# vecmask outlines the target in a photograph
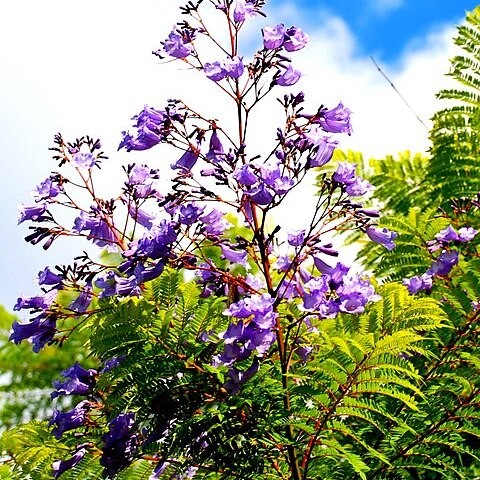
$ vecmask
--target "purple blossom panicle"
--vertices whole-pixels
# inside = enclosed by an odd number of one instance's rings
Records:
[[[432,287],[433,281],[432,276],[426,273],[422,275],[404,279],[402,283],[406,286],[410,294],[415,294],[423,290],[430,291]]]
[[[293,26],[286,30],[285,35],[285,39],[283,45],[286,51],[290,52],[297,51],[304,48],[309,42],[309,36],[298,27]]]
[[[394,241],[397,236],[397,233],[391,231],[386,228],[367,227],[366,232],[369,238],[376,243],[382,245],[388,250],[392,250],[396,247]]]
[[[103,453],[100,460],[100,464],[105,467],[105,474],[110,477],[114,477],[119,471],[126,467],[132,462],[137,451],[139,443],[137,434],[134,432],[135,418],[135,413],[124,413],[119,415],[108,424],[109,430],[102,438],[104,444]]]
[[[77,448],[71,458],[67,460],[58,460],[52,463],[52,467],[54,478],[58,478],[62,473],[75,467],[83,458],[88,451],[84,448]]]
[[[297,83],[300,79],[302,75],[300,71],[293,68],[291,64],[289,64],[285,71],[279,76],[274,78],[274,82],[278,85],[283,86],[291,86]]]
[[[262,29],[264,49],[270,50],[280,48],[283,44],[286,30],[284,24],[278,24],[271,27],[267,26]]]
[[[89,369],[87,370],[82,367],[77,363],[60,373],[66,379],[63,383],[57,380],[53,381],[53,385],[56,390],[50,394],[52,399],[53,399],[61,395],[87,395],[91,393],[96,382],[97,371],[93,369]]]
[[[85,423],[87,410],[88,411],[91,405],[89,401],[84,400],[71,410],[66,412],[61,412],[57,410],[54,410],[52,417],[48,425],[50,426],[55,425],[57,426],[52,430],[52,435],[58,440],[62,437],[63,433],[70,430],[75,429],[81,426]]]
[[[436,261],[433,262],[431,266],[426,273],[429,275],[448,275],[454,266],[458,264],[459,258],[459,252],[454,250],[448,251],[443,250],[439,256]]]
[[[317,124],[318,122],[324,130],[331,133],[347,133],[351,136],[352,130],[350,122],[350,117],[351,111],[340,102],[336,107],[330,110],[323,110],[318,113],[318,119],[314,120]]]
[[[37,203],[37,204],[29,206],[23,204],[19,205],[20,216],[18,222],[18,224],[29,220],[33,221],[40,222],[48,218],[44,215],[48,207],[48,203]]]
[[[12,326],[12,332],[9,338],[9,340],[17,344],[26,339],[30,339],[33,346],[33,351],[37,353],[47,344],[52,341],[56,332],[56,320],[52,316],[48,316],[42,313],[29,323],[20,323],[15,321]]]

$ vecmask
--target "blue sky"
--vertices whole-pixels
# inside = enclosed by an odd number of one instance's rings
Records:
[[[214,116],[216,105],[211,100],[211,85],[203,80],[192,83],[191,73],[174,66],[161,66],[151,54],[179,18],[178,7],[184,0],[84,0],[81,4],[59,0],[15,0],[2,6],[0,25],[0,160],[3,177],[0,207],[0,303],[11,309],[19,295],[34,295],[40,292],[32,280],[44,266],[70,262],[86,245],[60,239],[48,253],[25,243],[22,238],[29,233],[26,225],[17,225],[19,203],[31,203],[29,192],[55,168],[48,151],[55,133],[60,131],[69,139],[88,134],[100,138],[111,160],[106,165],[105,188],[116,186],[121,163],[151,161],[155,167],[162,160],[156,152],[136,156],[116,153],[121,131],[130,127],[130,118],[146,104],[161,106],[165,98],[181,98]],[[455,24],[463,19],[465,11],[475,7],[475,2],[460,0],[363,0],[355,1],[269,0],[267,4],[270,18],[256,20],[248,32],[250,44],[261,42],[260,29],[263,25],[282,22],[302,26],[312,36],[312,45],[297,55],[297,67],[305,74],[300,86],[311,100],[333,107],[342,99],[353,111],[354,134],[341,142],[342,148],[351,148],[377,157],[407,149],[422,151],[428,148],[427,133],[373,66],[369,56],[373,54],[418,114],[427,122],[438,106],[433,95],[443,84],[453,51],[451,38],[455,33]],[[258,132],[268,125],[270,130],[252,139],[255,149],[276,129],[275,101],[271,108],[259,109]],[[298,219],[298,210],[285,214],[287,219]],[[306,196],[297,200],[308,204],[310,198]],[[305,195],[312,194],[306,187]]]
[[[358,55],[373,55],[383,62],[395,62],[405,49],[422,40],[426,31],[435,29],[447,23],[454,23],[461,20],[465,17],[465,12],[472,10],[480,2],[472,0],[338,0],[331,1],[318,0],[296,0],[296,4],[303,9],[306,18],[312,16],[317,18],[325,13],[339,16],[348,24],[352,32],[358,39]]]

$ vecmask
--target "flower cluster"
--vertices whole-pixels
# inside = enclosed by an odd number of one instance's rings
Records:
[[[445,276],[449,275],[454,266],[458,264],[460,252],[457,250],[451,249],[451,245],[466,243],[474,239],[478,232],[471,227],[462,227],[457,231],[450,225],[439,232],[432,241],[428,242],[428,248],[431,253],[441,250],[440,254],[434,259],[429,269],[422,275],[404,279],[403,283],[411,294],[415,294],[421,291],[430,291],[433,284],[433,278],[436,276]]]
[[[238,131],[233,135],[222,129],[217,120],[206,118],[178,100],[171,100],[162,108],[147,106],[133,117],[135,133],[123,132],[118,149],[126,152],[148,150],[165,143],[181,151],[169,164],[174,174],[170,189],[160,185],[160,169],[132,163],[124,167],[125,181],[114,198],[99,198],[94,180],[104,157],[99,142],[86,137],[67,144],[59,134],[55,139],[54,159],[71,173],[54,173],[34,189],[35,204],[20,208],[20,223],[31,222],[33,231],[26,240],[34,244],[43,242],[46,249],[59,236],[83,237],[91,245],[113,254],[93,261],[88,252],[76,259],[74,265],[46,268],[37,275],[42,295],[19,298],[15,310],[28,310],[33,317],[28,323],[14,322],[11,340],[17,343],[29,339],[36,353],[48,344],[65,341],[87,319],[115,303],[112,298],[141,297],[146,292],[145,284],[160,276],[168,268],[192,270],[203,289],[201,297],[217,296],[224,305],[217,331],[202,332],[196,340],[205,343],[208,358],[192,370],[211,372],[218,385],[218,396],[235,395],[262,367],[263,362],[278,358],[288,364],[293,354],[305,363],[314,350],[305,333],[314,331],[319,321],[342,314],[358,314],[378,298],[369,279],[339,262],[331,266],[323,260],[324,255],[338,257],[330,234],[350,228],[357,229],[389,250],[394,248],[396,233],[376,226],[377,211],[364,208],[361,198],[373,189],[369,182],[356,175],[356,164],[340,162],[333,174],[324,174],[313,218],[308,227],[283,232],[271,214],[314,168],[321,168],[332,161],[338,134],[351,134],[350,110],[340,102],[336,107],[307,110],[304,93],[283,96],[284,119],[270,153],[260,156],[250,151],[245,139],[248,116],[253,108],[277,86],[294,86],[302,77],[285,55],[303,49],[309,42],[308,35],[296,26],[270,25],[262,29],[263,46],[250,61],[240,54],[235,37],[247,20],[262,13],[262,0],[218,0],[212,3],[225,16],[232,38],[224,48],[210,35],[193,2],[183,8],[196,24],[185,22],[176,25],[155,55],[180,61],[211,81],[230,97],[238,119]],[[107,392],[99,392],[98,378],[119,365],[124,356],[108,359],[101,370],[84,369],[78,363],[61,373],[65,380],[55,382],[52,399],[62,395],[79,395],[87,397],[67,412],[54,411],[50,424],[56,439],[73,430],[82,438],[103,427],[101,461],[106,476],[112,478],[141,454],[149,439],[142,444],[145,418],[130,410],[111,419]],[[72,452],[71,458],[53,463],[55,477],[79,463],[91,445],[83,443]],[[201,35],[212,41],[221,51],[214,61],[203,62],[195,40]],[[437,238],[442,245],[448,241],[462,242],[473,232],[461,230],[453,240],[451,232]],[[67,229],[54,209],[75,212]],[[158,458],[159,463],[151,478],[157,478],[171,461]],[[190,478],[197,468],[184,466],[179,478]],[[291,305],[300,313],[296,320],[281,311]],[[208,445],[204,429],[195,438],[198,445]],[[241,225],[235,229],[226,214],[237,214]],[[174,414],[166,423],[169,429],[179,420]],[[446,263],[450,251],[436,261]],[[438,275],[443,269],[432,265]]]

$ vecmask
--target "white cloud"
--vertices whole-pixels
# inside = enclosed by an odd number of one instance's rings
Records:
[[[68,260],[78,251],[65,247],[44,254],[37,248],[21,243],[27,229],[16,227],[16,203],[28,200],[27,192],[54,168],[48,150],[55,132],[62,131],[67,139],[88,133],[101,138],[105,149],[111,157],[105,188],[111,188],[120,177],[118,163],[147,160],[165,172],[172,161],[171,153],[158,149],[143,153],[115,153],[121,131],[131,126],[129,118],[140,110],[144,103],[161,107],[167,98],[181,97],[191,106],[213,117],[232,118],[234,111],[227,103],[214,101],[219,92],[213,83],[176,63],[161,66],[150,53],[166,35],[178,17],[177,8],[184,1],[128,0],[83,0],[81,9],[63,0],[19,0],[8,3],[0,22],[0,43],[10,47],[0,50],[2,70],[0,93],[2,116],[0,123],[0,160],[4,179],[0,215],[2,220],[0,301],[10,306],[16,294],[34,292],[36,288],[28,282],[45,265]],[[305,75],[300,86],[307,94],[308,103],[313,110],[321,103],[333,108],[341,99],[353,112],[354,136],[340,140],[342,147],[362,151],[369,155],[381,156],[407,149],[425,151],[428,147],[427,133],[369,60],[355,54],[356,40],[343,20],[317,12],[322,21],[309,20],[312,45],[294,57],[295,64]],[[419,116],[428,120],[437,108],[433,95],[445,81],[444,76],[452,50],[450,39],[454,32],[451,27],[426,36],[424,44],[408,51],[393,68],[383,68]],[[256,111],[257,119],[252,124],[249,152],[264,151],[283,115],[273,97]],[[259,26],[283,20],[288,24],[304,24],[301,11],[292,2],[270,1],[271,18],[259,19],[249,27],[244,45],[249,49],[260,40]],[[285,215],[301,220],[299,213],[307,210],[314,189],[307,186],[297,193]]]
[[[402,6],[404,4],[404,0],[369,0],[368,4],[368,8],[372,11],[379,15],[384,15],[388,14]]]

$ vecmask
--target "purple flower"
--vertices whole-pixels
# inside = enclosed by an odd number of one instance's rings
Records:
[[[43,215],[46,211],[48,207],[48,203],[39,203],[30,206],[22,205],[24,204],[19,205],[20,217],[18,221],[18,224],[28,220],[36,221],[40,222],[46,219]]]
[[[328,137],[321,137],[316,140],[316,144],[312,151],[309,155],[308,160],[308,167],[319,167],[323,166],[328,163],[331,159],[333,155],[335,149],[338,145],[338,141],[333,141]]]
[[[352,132],[352,128],[350,124],[350,117],[351,111],[347,108],[346,108],[341,101],[336,108],[329,110],[324,110],[319,113],[319,117],[316,123],[319,123],[324,130],[331,133],[342,133],[344,132],[350,135]]]
[[[106,221],[93,211],[88,214],[82,211],[79,217],[76,218],[74,223],[73,232],[80,233],[86,230],[89,231],[87,238],[91,239],[93,243],[100,247],[107,247],[107,250],[114,252],[117,251],[117,242],[118,240],[112,228],[108,225]]]
[[[284,176],[283,176],[279,178],[276,178],[272,186],[275,193],[279,195],[283,195],[287,193],[295,184],[294,180],[288,177]]]
[[[49,423],[48,426],[57,425],[52,431],[52,433],[58,441],[62,437],[63,433],[70,430],[75,429],[83,425],[86,419],[86,413],[90,408],[90,401],[84,400],[78,404],[74,409],[66,412],[61,412],[57,410],[54,410],[52,418]]]
[[[102,276],[97,277],[95,281],[95,285],[99,288],[103,290],[98,297],[103,298],[115,295],[116,293],[116,275],[114,271],[111,270]]]
[[[31,339],[31,343],[33,344],[33,351],[37,353],[48,343],[52,340],[56,332],[56,322],[54,318],[41,314],[28,324],[21,324],[15,321],[12,326],[12,332],[9,338],[9,340],[17,344],[26,339]]]
[[[260,183],[259,185],[246,192],[257,205],[268,205],[273,199],[273,195],[269,190],[264,183]]]
[[[353,181],[346,186],[345,192],[350,196],[354,197],[363,195],[370,191],[373,187],[368,180],[364,180],[360,177],[355,177]]]
[[[458,241],[463,242],[467,242],[471,241],[477,234],[479,232],[471,227],[463,227],[459,229],[458,236]]]
[[[120,365],[121,363],[126,357],[125,355],[120,355],[120,356],[109,359],[104,363],[104,367],[99,373],[101,374],[106,373],[110,371]]]
[[[143,110],[131,119],[136,120],[137,135],[134,137],[127,132],[122,132],[123,138],[117,150],[124,148],[128,151],[135,150],[144,150],[149,149],[161,142],[166,138],[172,127],[173,120],[182,121],[183,117],[175,110],[174,106],[170,105],[168,111],[161,111],[145,105]]]
[[[297,83],[303,74],[298,70],[294,69],[290,63],[284,73],[274,79],[275,83],[281,86],[291,86]]]
[[[227,71],[225,68],[223,61],[216,61],[212,62],[206,62],[204,65],[204,71],[207,77],[211,80],[217,82],[223,80],[227,75]]]
[[[256,14],[255,7],[253,3],[249,0],[236,0],[234,11],[234,21],[238,23],[243,22],[248,18],[253,18]]]
[[[204,224],[204,228],[207,235],[218,236],[224,233],[224,231],[232,225],[231,223],[227,221],[224,217],[224,213],[216,209],[214,209],[208,213],[201,216],[200,219]]]
[[[133,197],[136,199],[143,199],[155,194],[155,184],[159,177],[158,170],[150,168],[144,165],[129,165],[127,170],[128,174],[128,179],[125,183],[128,191],[133,191]]]
[[[288,243],[292,246],[297,247],[303,244],[305,237],[306,230],[304,229],[299,229],[297,230],[293,230],[289,232],[287,232]]]
[[[277,179],[279,179],[281,175],[280,171],[279,162],[276,160],[270,160],[260,165],[260,175],[265,184],[272,186],[274,185]]]
[[[240,77],[244,72],[244,66],[242,58],[236,56],[225,60],[224,65],[227,75],[231,78],[236,79]]]
[[[382,245],[389,250],[395,249],[395,245],[394,241],[397,236],[397,233],[391,231],[386,228],[381,228],[381,229],[373,227],[367,227],[366,232],[369,238],[376,243]]]
[[[69,305],[69,309],[75,312],[80,313],[85,313],[89,306],[93,297],[93,292],[92,288],[91,283],[87,283],[81,291],[77,298]]]
[[[458,264],[459,258],[459,251],[446,251],[444,250],[437,259],[437,260],[433,262],[431,266],[426,273],[429,275],[448,275],[454,266]]]
[[[262,29],[264,49],[274,49],[279,48],[283,45],[284,41],[285,31],[285,26],[282,24],[278,24],[272,27],[267,26]]]
[[[138,448],[138,437],[133,431],[135,420],[135,413],[124,413],[119,415],[108,424],[109,430],[102,438],[104,443],[103,452],[100,460],[100,464],[105,467],[105,474],[110,477],[114,477],[116,473],[129,465],[133,460]]]
[[[131,217],[139,224],[148,229],[152,228],[152,222],[156,219],[156,215],[147,212],[139,208],[134,205],[130,205],[128,210]]]
[[[235,79],[239,78],[244,72],[244,65],[241,57],[236,56],[222,61],[215,61],[211,63],[208,62],[204,64],[204,71],[207,77],[211,80],[217,82],[222,80],[227,77]]]
[[[458,234],[452,226],[448,226],[448,227],[442,230],[434,236],[440,242],[445,242],[445,243],[458,240]]]
[[[348,185],[354,182],[356,177],[355,176],[356,165],[348,162],[339,162],[336,170],[332,178],[337,182],[341,184]]]
[[[181,157],[173,164],[171,166],[172,169],[180,169],[186,171],[190,171],[195,165],[198,158],[198,149],[190,147],[189,149],[185,151]]]
[[[216,130],[213,130],[212,134],[210,138],[209,146],[209,150],[206,155],[206,158],[210,160],[214,163],[218,163],[225,159],[224,149]]]
[[[57,288],[62,283],[63,279],[63,277],[52,272],[48,266],[45,269],[39,272],[37,277],[37,281],[39,285],[55,285]]]
[[[283,45],[286,51],[291,52],[299,50],[304,48],[309,42],[309,36],[304,32],[300,28],[292,26],[291,28],[287,29],[285,36],[284,44]]]
[[[342,286],[337,288],[337,293],[339,296],[339,310],[348,313],[362,313],[366,304],[371,301],[378,301],[380,298],[375,292],[374,288],[368,280],[362,278],[358,275],[344,277]]]
[[[22,296],[18,298],[13,310],[18,311],[23,309],[40,310],[47,310],[56,298],[57,290],[52,290],[46,294],[42,296],[28,297]]]
[[[254,358],[251,366],[247,370],[243,371],[239,370],[235,368],[231,368],[228,373],[229,379],[224,385],[227,390],[229,390],[232,395],[235,395],[240,390],[240,386],[245,383],[259,371],[260,365],[258,359]]]
[[[183,34],[175,28],[171,31],[168,37],[163,44],[163,51],[167,54],[175,58],[182,59],[188,57],[191,53],[193,49],[193,45],[191,43],[191,38]]]
[[[76,466],[83,458],[87,452],[85,448],[77,449],[71,458],[67,460],[58,460],[52,463],[52,467],[54,475],[54,478],[58,478],[61,474],[70,469]]]
[[[254,171],[253,167],[249,164],[245,164],[239,168],[237,167],[232,176],[237,180],[240,185],[251,186],[258,182],[258,178]]]
[[[53,386],[57,390],[51,393],[52,400],[60,395],[86,395],[91,393],[96,381],[97,370],[92,369],[86,370],[77,363],[60,373],[66,379],[63,383],[57,380],[53,381]]]
[[[55,197],[59,195],[63,191],[63,187],[58,184],[53,182],[51,179],[55,177],[49,177],[38,185],[35,188],[32,194],[36,199],[41,200],[47,200]]]
[[[223,244],[220,245],[222,252],[222,258],[226,259],[233,263],[242,265],[246,267],[247,251],[242,249],[241,251],[235,250]]]
[[[187,225],[191,225],[196,222],[203,213],[206,207],[199,206],[193,203],[187,203],[189,204],[182,205],[179,210],[179,219],[180,223]]]
[[[426,273],[420,276],[415,276],[408,279],[404,279],[402,283],[406,286],[410,294],[415,294],[422,290],[427,290],[427,291],[431,290],[432,286],[432,276]]]
[[[87,153],[83,152],[77,152],[73,157],[72,161],[76,167],[83,169],[89,169],[95,166],[96,158],[92,153],[88,152]]]
[[[316,277],[306,282],[304,286],[306,291],[303,297],[303,307],[307,310],[314,310],[318,308],[326,299],[325,294],[329,291],[328,278],[322,275],[321,277]]]

